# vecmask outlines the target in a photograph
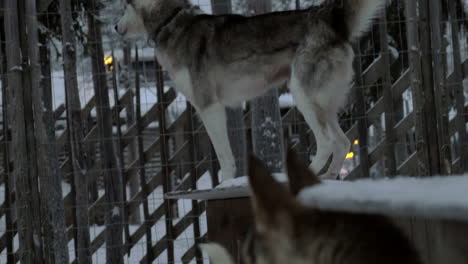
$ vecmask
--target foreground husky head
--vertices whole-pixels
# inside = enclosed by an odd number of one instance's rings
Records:
[[[250,160],[249,179],[251,188],[253,192],[252,201],[255,219],[255,234],[249,237],[243,246],[242,259],[243,264],[263,263],[276,264],[282,264],[286,263],[295,264],[307,264],[312,263],[308,252],[303,252],[304,248],[298,247],[297,240],[303,227],[301,221],[300,215],[306,212],[296,199],[295,196],[299,191],[305,187],[320,183],[320,180],[300,161],[295,153],[289,152],[287,158],[287,167],[289,180],[290,190],[273,178],[264,163],[252,156]],[[206,253],[214,264],[234,264],[234,262],[226,250],[219,245],[211,243],[200,246],[201,250]],[[308,219],[301,219],[305,221]]]
[[[319,184],[320,180],[300,161],[295,153],[289,152],[287,159],[287,166],[290,190],[273,178],[264,164],[253,156],[250,161],[249,178],[253,195],[252,202],[255,219],[255,231],[243,245],[242,264],[327,264],[331,263],[342,264],[421,264],[419,256],[413,245],[409,242],[405,235],[385,217],[376,215],[353,214],[328,212],[303,206],[296,198],[297,193],[305,187]],[[200,248],[210,257],[213,264],[234,264],[233,260],[226,250],[219,245],[213,244],[208,244]]]
[[[125,10],[124,14],[120,19],[115,28],[118,33],[125,38],[147,38],[149,34],[164,22],[172,12],[176,8],[189,5],[188,0],[125,0]]]
[[[245,264],[259,263],[260,264],[266,263],[273,264],[287,263],[294,264],[310,264],[313,258],[314,251],[307,249],[311,241],[307,241],[307,237],[312,238],[309,225],[313,225],[310,216],[315,212],[304,207],[297,201],[295,196],[299,191],[307,186],[311,186],[320,183],[319,178],[309,170],[307,166],[301,162],[296,154],[290,151],[286,161],[290,190],[284,185],[276,181],[271,175],[264,163],[254,157],[250,158],[249,181],[253,194],[252,199],[252,203],[255,219],[255,232],[247,239],[242,253],[243,259]]]

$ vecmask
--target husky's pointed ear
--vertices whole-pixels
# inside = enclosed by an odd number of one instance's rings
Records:
[[[255,157],[251,155],[249,165],[249,180],[251,189],[253,193],[253,207],[256,220],[257,230],[260,232],[265,231],[264,228],[277,224],[278,216],[291,214],[292,209],[296,207],[295,199],[286,187],[275,180],[264,163]]]
[[[200,244],[199,247],[201,251],[205,253],[209,257],[212,264],[234,264],[234,262],[231,256],[225,248],[218,244],[214,243],[208,243],[206,244]]]
[[[297,195],[301,190],[307,187],[315,185],[320,183],[320,179],[311,171],[309,169],[306,164],[301,161],[295,151],[289,149],[287,156],[286,162],[287,166],[287,172],[289,180],[290,189],[293,195]]]

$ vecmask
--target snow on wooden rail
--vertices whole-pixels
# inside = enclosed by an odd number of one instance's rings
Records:
[[[408,216],[425,217],[433,219],[459,220],[468,222],[468,175],[462,176],[451,176],[424,178],[415,178],[405,177],[390,179],[370,180],[370,179],[347,182],[327,181],[320,185],[305,189],[299,194],[299,199],[309,206],[328,210],[337,211],[368,213],[375,213],[394,216]],[[173,193],[167,194],[167,198],[180,199],[211,200],[248,197],[250,193],[246,176],[225,182],[215,189]],[[284,175],[276,175],[280,180],[284,182]]]

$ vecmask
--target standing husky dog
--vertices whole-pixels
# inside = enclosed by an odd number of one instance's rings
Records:
[[[294,153],[290,152],[287,159],[287,168],[291,191],[287,190],[286,186],[275,181],[264,164],[255,158],[251,158],[249,173],[250,184],[253,194],[252,198],[255,220],[255,233],[246,241],[241,257],[243,264],[388,264],[422,264],[419,255],[414,247],[400,229],[385,217],[376,215],[329,212],[303,206],[294,196],[305,187],[320,184],[320,180],[302,164]],[[200,247],[209,256],[214,264],[235,264],[226,250],[217,244],[207,244]]]
[[[116,26],[117,32],[126,38],[145,37],[154,41],[158,60],[169,73],[178,91],[184,94],[197,110],[212,141],[221,166],[223,179],[233,178],[236,170],[233,154],[229,142],[226,120],[225,106],[235,107],[246,101],[262,94],[268,89],[287,82],[297,105],[314,133],[317,144],[317,154],[311,166],[312,171],[318,173],[326,164],[332,154],[333,159],[323,178],[336,178],[351,144],[338,124],[337,113],[344,103],[353,76],[352,63],[354,54],[350,44],[364,33],[380,8],[384,6],[385,0],[327,0],[323,5],[299,11],[278,12],[250,17],[235,15],[203,15],[199,8],[190,4],[189,0],[127,0],[125,13]]]

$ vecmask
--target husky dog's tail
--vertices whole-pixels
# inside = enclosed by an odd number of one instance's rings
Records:
[[[352,41],[360,37],[369,30],[372,21],[378,14],[381,9],[385,7],[386,0],[338,0],[338,2],[342,2],[345,24],[347,27],[348,35],[348,39]]]
[[[209,243],[207,244],[202,244],[199,246],[202,251],[208,255],[212,264],[234,264],[234,262],[232,258],[225,248],[224,248],[218,244],[213,243]]]

